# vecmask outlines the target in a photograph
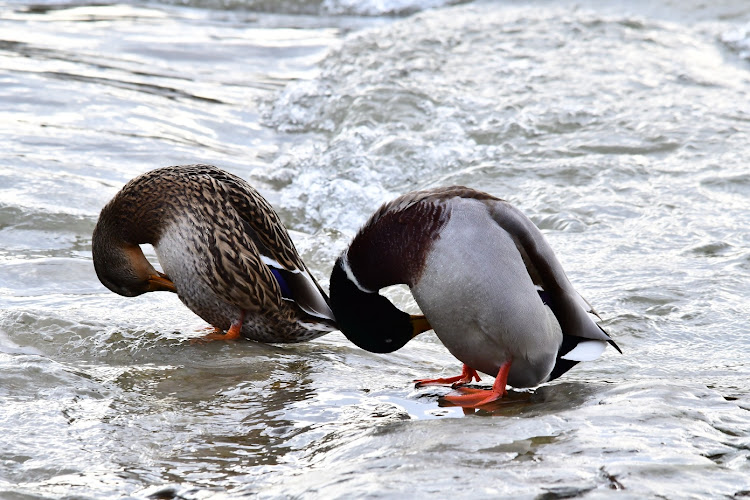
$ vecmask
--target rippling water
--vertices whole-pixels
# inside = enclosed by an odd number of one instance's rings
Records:
[[[516,498],[730,498],[750,495],[750,230],[750,11],[745,2],[634,2],[625,7],[583,2],[460,2],[404,0],[226,1],[101,4],[0,0],[0,498],[75,498],[401,497]],[[482,189],[516,203],[543,229],[574,283],[605,317],[604,325],[622,347],[537,390],[515,392],[492,408],[471,413],[439,405],[446,388],[411,389],[413,378],[456,374],[460,366],[430,333],[386,356],[360,351],[337,332],[303,345],[271,346],[245,342],[196,346],[186,342],[205,325],[169,293],[128,299],[110,293],[95,279],[89,240],[100,209],[129,178],[155,167],[200,161],[213,163],[252,181],[278,208],[308,262],[324,284],[334,258],[378,204],[407,190],[457,182]],[[399,287],[388,292],[402,308],[417,310],[409,294]]]

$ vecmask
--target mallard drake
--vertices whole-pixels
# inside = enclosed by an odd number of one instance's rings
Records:
[[[417,381],[418,385],[437,383],[460,386],[479,378],[477,370],[496,377],[492,390],[463,388],[460,395],[450,395],[445,398],[460,406],[480,406],[505,396],[507,384],[520,388],[532,387],[559,377],[578,362],[598,358],[608,343],[621,352],[617,345],[590,315],[594,310],[572,287],[551,248],[535,225],[512,204],[490,195],[460,185],[408,193],[382,206],[361,229],[333,266],[330,283],[331,305],[340,329],[351,342],[368,351],[385,353],[397,350],[418,334],[431,328],[450,352],[464,364],[462,376]],[[425,316],[412,316],[398,309],[377,291],[393,284],[407,284]]]
[[[202,338],[206,340],[246,338],[263,342],[302,342],[335,330],[335,322],[325,294],[300,257],[287,231],[271,205],[251,186],[239,177],[209,165],[187,165],[156,169],[139,176],[127,183],[102,210],[92,236],[92,253],[96,273],[101,282],[113,292],[130,297],[153,291],[175,291],[183,303],[217,330]],[[164,273],[158,271],[147,261],[140,247],[141,243],[153,246]]]

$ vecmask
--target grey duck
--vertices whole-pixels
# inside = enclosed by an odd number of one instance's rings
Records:
[[[492,391],[462,388],[464,394],[447,396],[448,400],[460,406],[478,406],[497,400],[506,394],[506,383],[516,387],[531,387],[559,377],[577,363],[597,358],[608,344],[620,349],[591,316],[593,309],[574,289],[549,245],[533,222],[510,204],[491,195],[461,186],[454,186],[405,194],[384,205],[369,219],[334,265],[330,282],[331,306],[342,332],[353,342],[366,350],[383,353],[397,350],[422,331],[432,328],[449,351],[464,364],[462,376],[450,378],[417,381],[418,385],[434,383],[460,386],[479,378],[477,370],[496,377]],[[425,316],[410,316],[397,308],[377,291],[384,287],[402,283],[408,285]]]

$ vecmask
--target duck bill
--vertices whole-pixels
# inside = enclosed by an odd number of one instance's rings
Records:
[[[177,292],[176,288],[174,284],[165,274],[159,273],[159,275],[150,275],[147,281],[148,283],[148,292],[159,291],[167,291],[176,293]]]
[[[423,315],[411,315],[412,334],[412,338],[415,337],[421,333],[432,329],[431,325]]]

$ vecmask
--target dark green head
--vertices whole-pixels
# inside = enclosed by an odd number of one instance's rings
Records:
[[[394,306],[388,299],[380,295],[377,290],[373,291],[363,290],[350,270],[344,253],[335,263],[330,280],[330,304],[339,328],[349,340],[361,348],[371,352],[386,353],[398,350],[419,333],[431,328],[423,317],[410,315]]]

